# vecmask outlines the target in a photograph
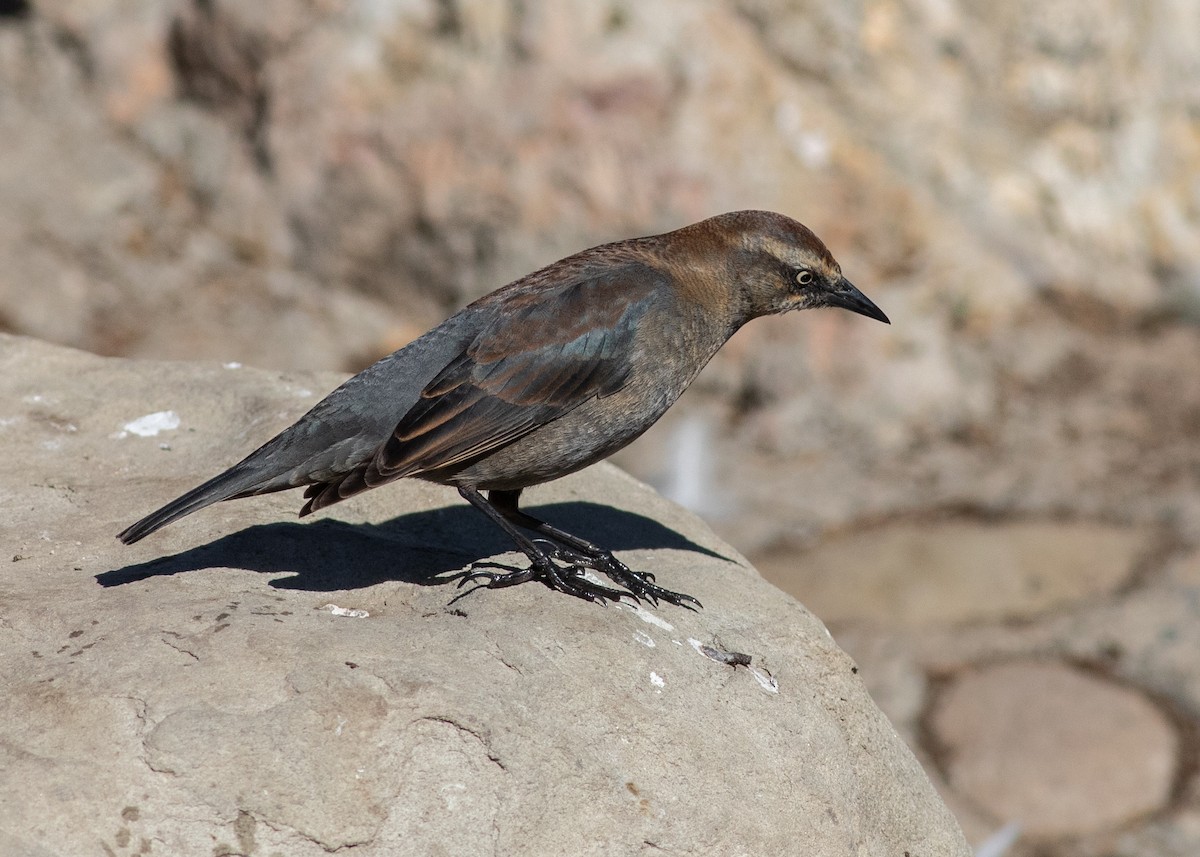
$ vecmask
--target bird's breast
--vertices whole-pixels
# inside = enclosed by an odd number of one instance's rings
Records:
[[[682,307],[659,304],[640,319],[629,356],[629,371],[622,386],[609,394],[590,398],[530,433],[451,474],[442,474],[438,480],[486,489],[513,490],[559,478],[605,458],[632,442],[654,424],[684,391],[728,337],[727,327],[716,319],[688,312]]]

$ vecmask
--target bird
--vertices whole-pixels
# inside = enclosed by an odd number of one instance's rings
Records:
[[[217,502],[305,487],[301,518],[362,492],[404,477],[455,487],[460,496],[502,529],[529,560],[528,567],[499,572],[472,565],[458,582],[497,589],[536,580],[553,589],[594,603],[627,598],[657,606],[660,600],[691,609],[702,606],[695,597],[658,586],[653,573],[631,570],[610,551],[526,513],[518,504],[524,489],[570,474],[612,455],[644,433],[673,404],[725,342],[746,323],[761,316],[822,307],[842,308],[888,324],[889,318],[842,274],[840,265],[816,234],[798,221],[776,212],[749,210],[724,213],[666,233],[603,244],[566,257],[479,298],[415,340],[348,379],[294,423],[238,463],[124,529],[117,538],[129,545],[178,519]]]

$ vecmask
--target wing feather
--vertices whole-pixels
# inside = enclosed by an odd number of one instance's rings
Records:
[[[521,291],[493,293],[473,305],[486,312],[495,300],[494,317],[422,390],[420,396],[369,461],[338,478],[309,487],[303,515],[380,484],[400,477],[452,473],[510,444],[594,398],[612,394],[626,384],[633,370],[634,337],[639,323],[651,305],[669,286],[663,274],[641,262],[628,262],[620,266],[580,271],[568,281]]]
[[[431,382],[376,455],[366,479],[371,483],[459,466],[509,444],[593,398],[611,394],[624,386],[632,370],[633,337],[639,322],[663,279],[661,274],[642,264],[632,264],[562,286],[499,317]]]

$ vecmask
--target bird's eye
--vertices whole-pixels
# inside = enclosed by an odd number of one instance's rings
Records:
[[[814,280],[814,276],[812,272],[808,270],[800,270],[795,276],[796,283],[804,288],[812,284]]]

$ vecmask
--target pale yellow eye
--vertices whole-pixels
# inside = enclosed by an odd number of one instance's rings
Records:
[[[796,281],[801,287],[806,287],[812,284],[814,280],[814,276],[810,270],[800,270],[795,277]]]

